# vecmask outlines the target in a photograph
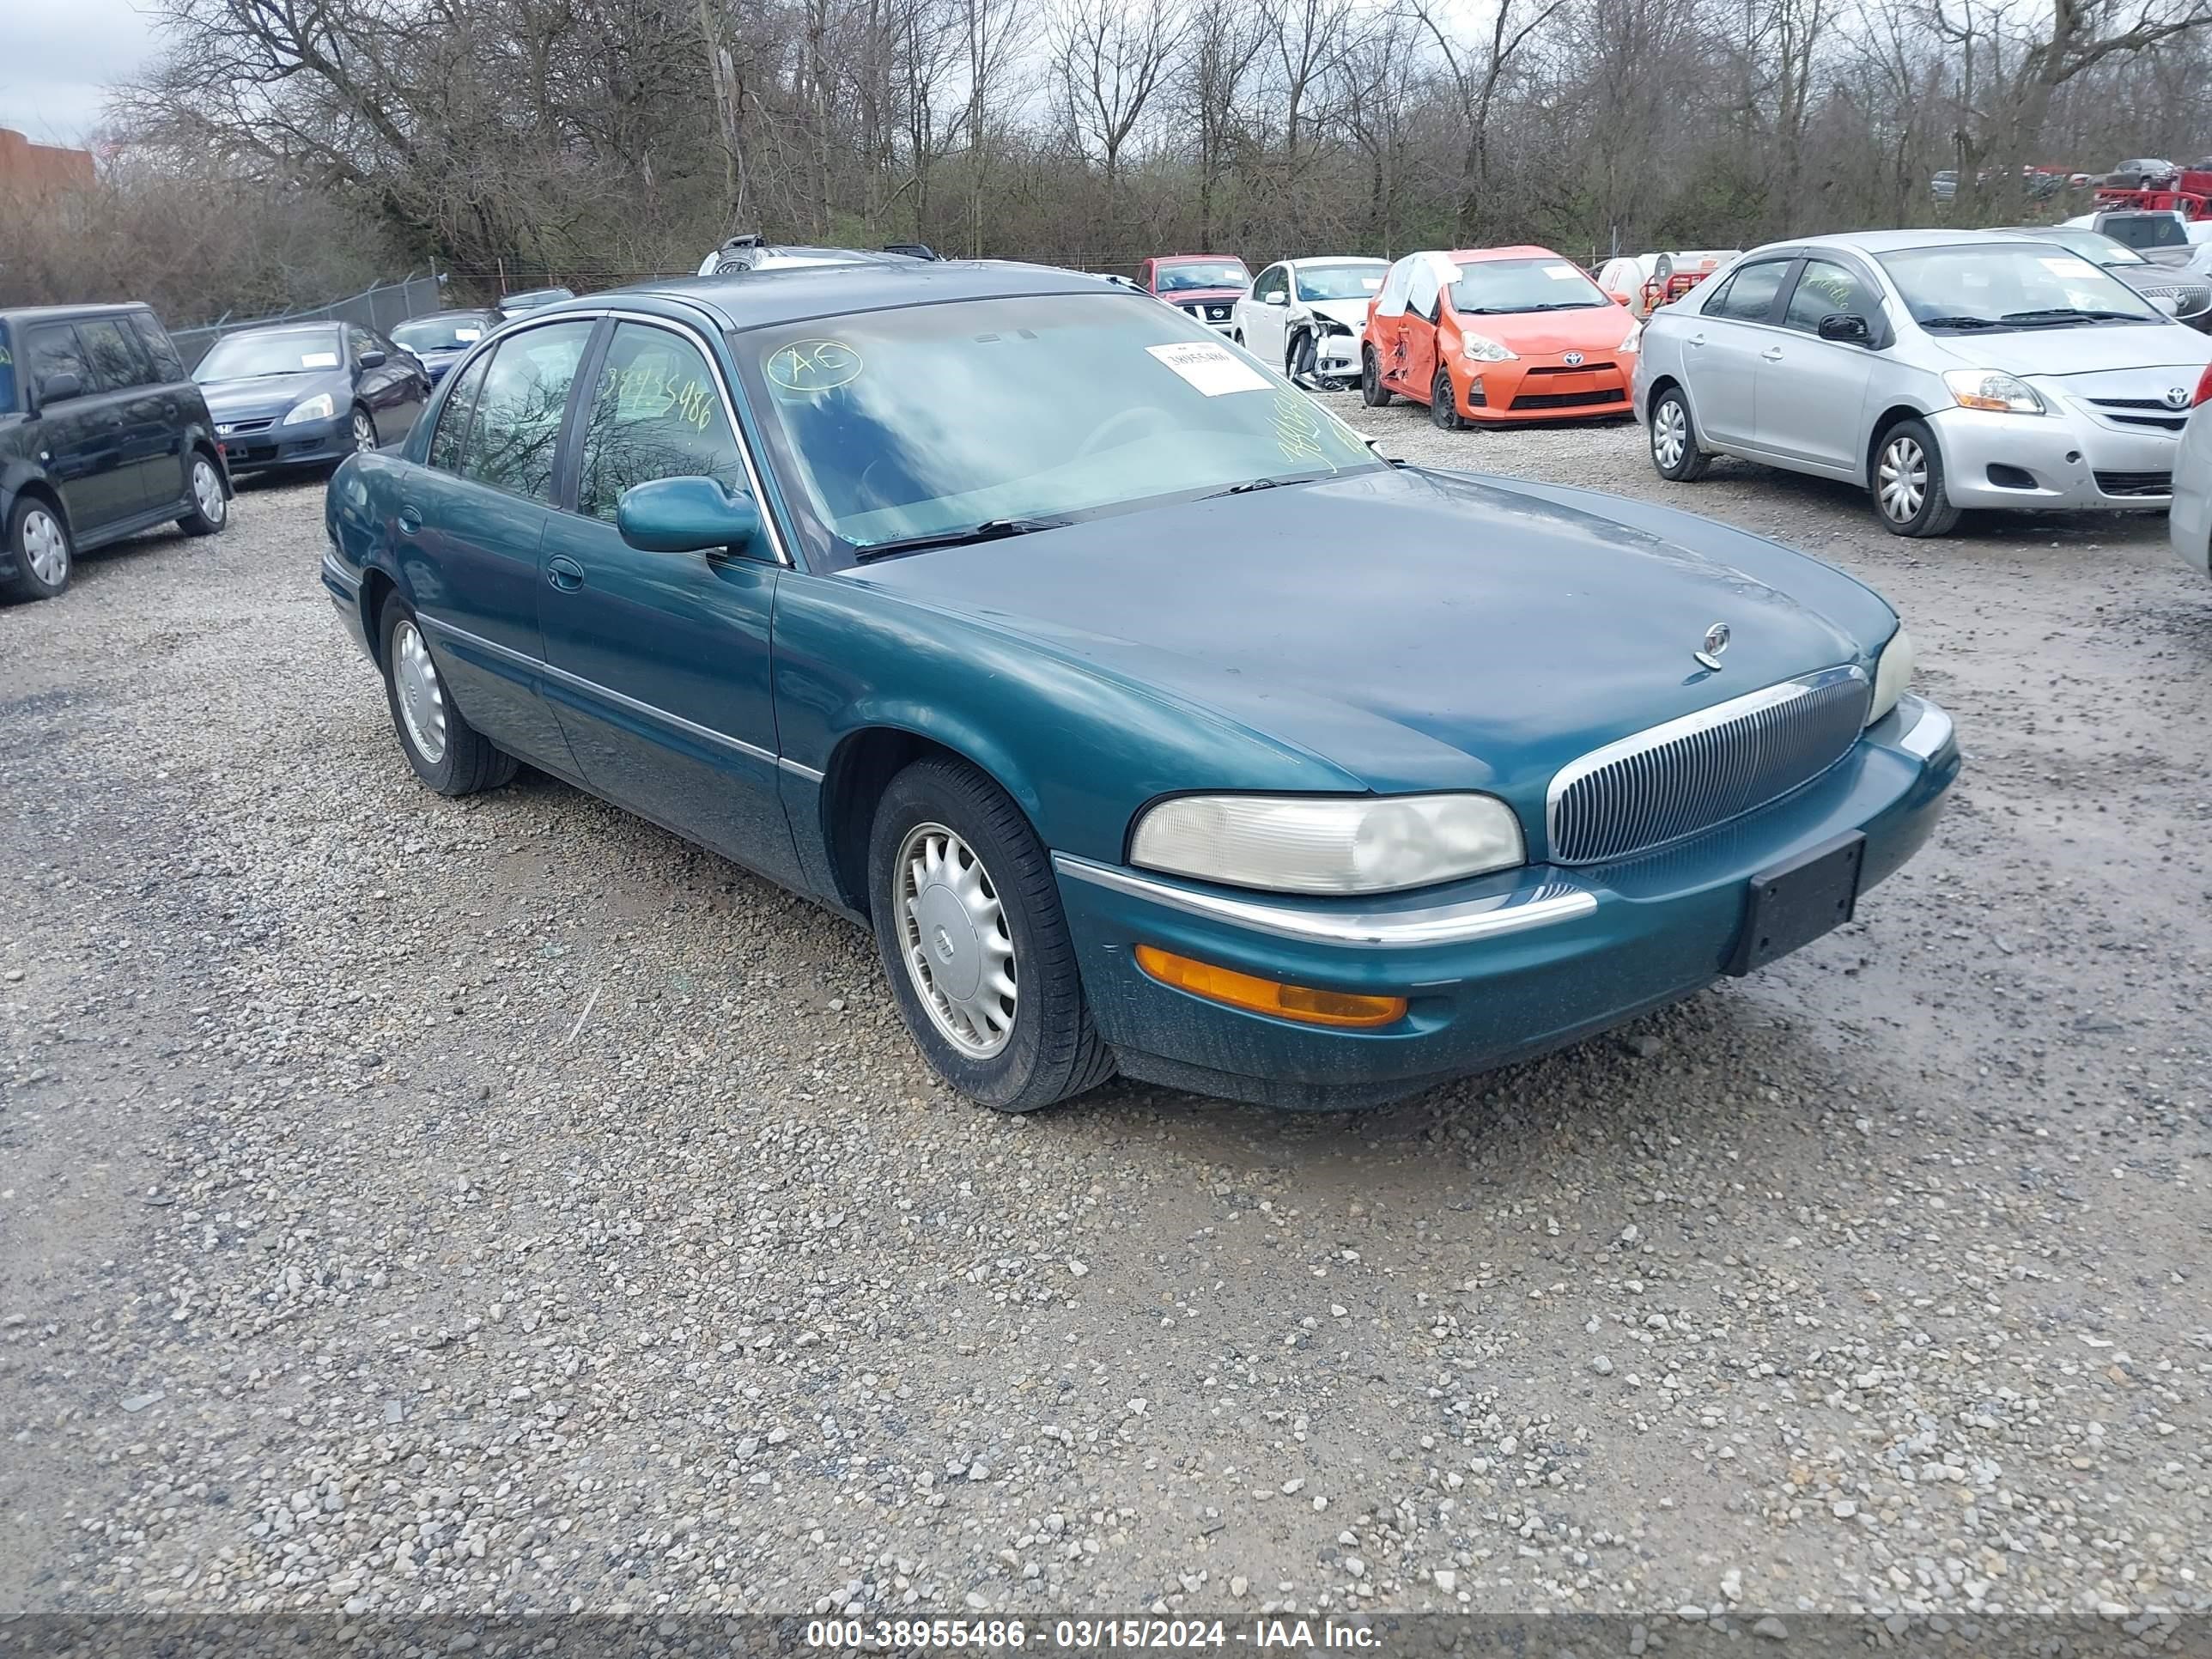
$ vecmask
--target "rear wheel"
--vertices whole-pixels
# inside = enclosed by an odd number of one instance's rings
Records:
[[[1372,346],[1362,346],[1361,394],[1364,405],[1377,408],[1388,405],[1392,400],[1393,393],[1382,384],[1378,358]]]
[[[58,511],[39,498],[27,496],[19,500],[9,517],[7,531],[15,574],[0,584],[0,594],[10,599],[37,599],[55,597],[67,586],[73,566],[73,547],[70,534]]]
[[[881,957],[905,1023],[932,1067],[958,1091],[999,1110],[1020,1113],[1047,1106],[1095,1086],[1113,1074],[1113,1057],[1091,1024],[1050,860],[1018,807],[995,784],[968,765],[949,758],[917,761],[894,777],[878,805],[868,849],[871,908]]]
[[[1948,499],[1941,454],[1931,430],[1920,420],[1906,420],[1887,430],[1877,447],[1870,493],[1878,516],[1891,533],[1914,538],[1938,537],[1949,532],[1957,525],[1962,511]]]
[[[1432,424],[1443,430],[1455,431],[1463,429],[1467,423],[1457,405],[1456,393],[1447,369],[1440,367],[1432,383],[1430,412]]]
[[[381,653],[392,719],[401,746],[413,769],[426,785],[444,796],[459,797],[502,786],[514,778],[520,763],[477,732],[451,702],[418,618],[396,593],[385,603],[380,624]]]
[[[187,536],[206,536],[220,532],[227,524],[228,498],[224,482],[215,463],[204,453],[195,452],[190,459],[189,482],[192,508],[175,522]]]
[[[1686,398],[1679,387],[1669,386],[1654,401],[1650,410],[1649,435],[1650,452],[1655,468],[1662,477],[1673,482],[1694,482],[1704,475],[1712,458],[1698,446],[1697,431]]]

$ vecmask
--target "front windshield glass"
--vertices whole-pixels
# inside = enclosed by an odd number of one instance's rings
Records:
[[[2063,228],[2035,231],[2027,234],[2063,246],[2099,264],[2106,266],[2142,266],[2149,263],[2136,252],[2113,238],[2092,230]]]
[[[481,339],[491,325],[482,313],[469,312],[421,318],[401,323],[390,330],[390,337],[396,343],[415,352],[460,350]]]
[[[1450,289],[1454,310],[1462,315],[1550,311],[1610,306],[1613,303],[1582,270],[1565,260],[1553,258],[1482,260],[1457,267],[1460,275]]]
[[[2186,229],[2182,222],[2166,214],[2146,214],[2136,216],[2119,216],[2105,220],[2100,228],[2103,234],[2136,249],[2186,246],[2189,241]]]
[[[1306,301],[1364,299],[1378,292],[1388,268],[1382,261],[1371,264],[1304,266],[1297,270],[1297,298]]]
[[[16,407],[15,380],[11,339],[6,324],[0,324],[0,412],[12,412]]]
[[[1103,289],[1096,294],[1014,297],[890,309],[733,334],[729,337],[757,407],[765,409],[781,475],[799,485],[804,507],[823,531],[859,551],[914,537],[958,533],[998,520],[1056,520],[1114,511],[1156,498],[1205,494],[1259,480],[1302,480],[1381,466],[1358,435],[1288,384],[1176,311],[1146,298]]]
[[[274,375],[308,373],[337,368],[343,361],[341,333],[334,325],[320,325],[234,334],[216,342],[193,371],[193,380],[204,383]]]
[[[1241,261],[1206,260],[1182,262],[1163,264],[1157,268],[1156,291],[1164,293],[1213,289],[1249,287],[1252,277]]]
[[[2039,241],[2011,243],[1970,242],[1911,249],[1881,255],[1879,260],[1897,286],[1911,315],[1924,327],[1942,331],[2164,321],[2163,315],[2094,264],[2063,247]]]

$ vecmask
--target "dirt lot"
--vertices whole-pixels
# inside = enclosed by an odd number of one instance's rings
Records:
[[[1400,454],[1681,501],[1843,563],[1900,605],[1970,758],[1937,843],[1865,902],[1859,922],[1761,975],[1553,1059],[1358,1116],[1300,1119],[1122,1085],[1030,1121],[1000,1119],[936,1087],[904,1040],[864,935],[640,822],[541,778],[460,804],[418,788],[318,584],[320,483],[248,489],[222,538],[155,538],[85,562],[64,599],[0,615],[0,1608],[1012,1610],[1530,1608],[1944,1611],[2201,1608],[2212,1601],[2212,1316],[2203,1189],[2212,1137],[2212,586],[2172,560],[2152,520],[1991,523],[1929,544],[1891,540],[1852,492],[1723,463],[1698,487],[1659,485],[1631,428],[1457,434],[1334,399]]]

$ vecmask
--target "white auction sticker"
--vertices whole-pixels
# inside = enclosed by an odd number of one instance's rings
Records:
[[[1583,274],[1573,265],[1564,264],[1553,264],[1544,267],[1545,274],[1553,280],[1575,280]]]
[[[1150,355],[1207,398],[1235,392],[1270,390],[1269,384],[1249,363],[1224,346],[1196,342],[1146,347]]]
[[[457,328],[454,331],[456,340],[462,343],[473,342],[482,337],[482,330],[475,328]]]
[[[314,352],[303,354],[300,362],[302,368],[323,368],[337,367],[339,359],[335,352]]]
[[[2079,278],[2094,275],[2093,268],[2087,262],[2075,257],[2066,256],[2056,258],[2043,258],[2039,262],[2055,276],[2063,278]]]

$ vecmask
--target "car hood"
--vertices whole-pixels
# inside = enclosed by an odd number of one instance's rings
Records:
[[[280,418],[300,402],[326,392],[340,404],[350,399],[351,389],[349,377],[343,369],[262,376],[200,384],[211,418],[222,424],[260,418]]]
[[[1516,313],[1458,317],[1460,329],[1494,338],[1521,356],[1539,356],[1573,350],[1608,353],[1617,350],[1634,320],[1626,308],[1609,302],[1602,306],[1558,312]]]
[[[1895,624],[1886,605],[1840,573],[1748,535],[1683,514],[1600,496],[1449,473],[1395,470],[1117,515],[978,546],[939,550],[857,567],[850,579],[947,612],[979,617],[1127,682],[1192,703],[1333,764],[1378,792],[1432,787],[1492,788],[1540,823],[1544,786],[1561,763],[1624,735],[1814,669],[1867,659]],[[1703,670],[1692,657],[1716,621],[1732,631],[1720,673]],[[1773,583],[1820,595],[1827,613]]]
[[[1354,298],[1300,302],[1299,310],[1344,325],[1356,333],[1364,328],[1368,316],[1370,295]]]
[[[2035,330],[1975,336],[1930,335],[1947,354],[1972,367],[2002,370],[2026,379],[2051,380],[2185,367],[2197,371],[2212,358],[2212,337],[2174,322],[2134,325],[2112,325]]]

